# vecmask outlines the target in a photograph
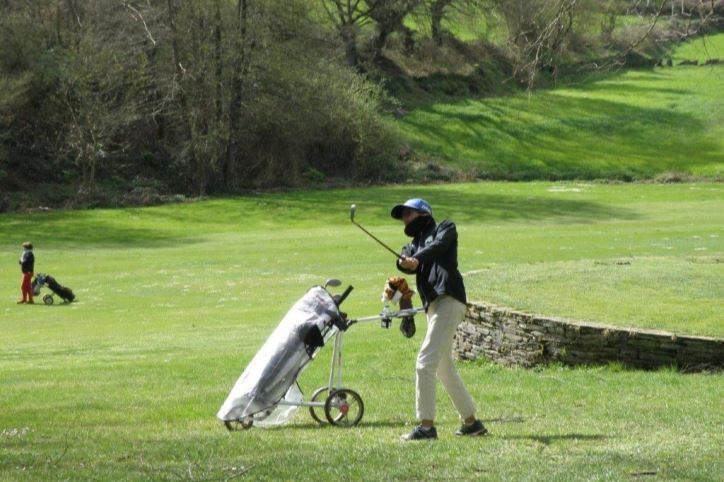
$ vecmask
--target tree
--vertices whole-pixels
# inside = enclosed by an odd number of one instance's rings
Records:
[[[372,41],[372,57],[374,62],[380,62],[383,57],[383,50],[387,42],[389,35],[396,31],[403,31],[408,36],[408,47],[411,37],[411,31],[404,26],[404,20],[411,13],[422,3],[422,0],[365,0],[369,6],[370,17],[375,21],[376,27],[376,34]]]
[[[424,0],[424,11],[430,23],[432,41],[438,46],[443,46],[443,31],[442,22],[446,19],[450,20],[450,13],[456,11],[462,16],[473,16],[482,15],[488,18],[492,13],[493,9],[487,0]]]
[[[514,74],[518,81],[532,87],[537,74],[542,67],[548,68],[555,74],[559,57],[562,52],[566,39],[572,31],[576,10],[583,3],[578,0],[492,0],[497,11],[501,13],[506,23],[508,30],[508,43],[512,49],[516,64]]]
[[[233,39],[234,50],[231,58],[232,65],[231,98],[228,111],[228,136],[225,143],[222,161],[222,169],[223,185],[229,186],[238,169],[234,169],[240,156],[240,129],[242,105],[245,91],[245,80],[248,74],[251,63],[251,56],[254,43],[250,38],[249,32],[250,0],[238,0]],[[218,66],[218,73],[222,72],[222,67]]]
[[[429,2],[429,7],[431,23],[431,32],[432,38],[436,45],[442,46],[443,42],[442,29],[442,21],[445,14],[445,10],[456,0],[433,0]]]
[[[335,26],[345,46],[345,56],[346,64],[350,67],[357,68],[359,63],[358,54],[357,40],[360,29],[371,21],[370,17],[372,12],[376,7],[377,3],[364,0],[320,0],[329,18]]]
[[[22,170],[16,180],[74,181],[87,193],[97,184],[122,179],[131,186],[148,185],[196,195],[254,187],[292,185],[302,182],[310,172],[317,176],[336,175],[382,178],[389,170],[381,167],[395,159],[397,137],[378,112],[384,97],[381,88],[354,71],[338,64],[304,0],[198,0],[190,3],[179,0],[98,0],[92,3],[75,0],[0,0],[4,8],[0,27],[0,185],[23,186],[9,177]],[[353,15],[353,23],[372,20],[359,12]],[[361,0],[347,6],[368,9]]]

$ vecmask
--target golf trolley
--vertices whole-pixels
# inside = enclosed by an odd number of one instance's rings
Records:
[[[344,334],[354,324],[381,320],[381,327],[389,328],[393,318],[410,319],[416,314],[425,310],[421,308],[390,311],[387,304],[379,315],[348,320],[346,313],[339,311],[339,307],[352,290],[349,285],[342,295],[332,295],[326,288],[341,286],[340,280],[330,279],[322,286],[314,286],[293,306],[251,361],[237,381],[217,415],[229,430],[249,429],[253,426],[269,427],[282,424],[289,420],[299,407],[307,407],[312,418],[320,424],[327,422],[335,426],[353,426],[359,423],[364,414],[364,404],[360,394],[343,386],[342,373],[342,351]],[[333,339],[333,347],[329,383],[315,390],[308,401],[304,400],[297,379],[306,366],[314,359],[324,345]]]
[[[43,302],[47,305],[52,305],[54,302],[54,294],[60,297],[65,302],[70,303],[75,300],[75,295],[70,288],[60,285],[55,278],[48,274],[38,273],[34,278],[31,285],[34,296],[39,296],[43,286],[47,286],[51,290],[53,294],[48,293],[43,296]]]

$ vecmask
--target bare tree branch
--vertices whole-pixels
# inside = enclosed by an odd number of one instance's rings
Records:
[[[151,33],[141,12],[139,11],[127,2],[123,2],[123,5],[130,10],[131,10],[133,18],[142,22],[147,35],[152,44],[156,47],[156,42]]]

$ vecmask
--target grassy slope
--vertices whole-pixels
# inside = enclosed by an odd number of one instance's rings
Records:
[[[619,480],[641,472],[656,472],[660,479],[714,480],[724,471],[719,449],[722,443],[722,375],[621,371],[616,368],[513,370],[485,364],[461,364],[461,370],[494,436],[485,439],[461,440],[451,436],[458,421],[446,397],[440,392],[439,426],[442,439],[434,445],[403,446],[396,438],[413,419],[414,358],[425,323],[418,319],[420,332],[413,341],[371,325],[357,326],[346,339],[345,374],[348,386],[360,392],[367,405],[362,427],[346,430],[318,428],[304,411],[289,426],[228,435],[213,417],[237,376],[292,302],[310,285],[334,274],[357,286],[345,309],[355,316],[375,313],[383,277],[393,273],[392,259],[348,223],[348,204],[358,203],[358,220],[395,246],[405,242],[398,225],[391,224],[386,212],[393,202],[423,191],[441,215],[458,220],[461,232],[461,262],[465,271],[495,268],[485,290],[471,277],[472,292],[487,299],[499,293],[489,282],[517,270],[537,277],[541,264],[597,270],[624,256],[637,271],[640,259],[665,256],[677,263],[721,255],[722,196],[720,185],[604,185],[491,183],[452,186],[304,192],[141,209],[72,212],[0,217],[1,250],[9,268],[0,272],[0,287],[4,307],[0,308],[0,480],[98,479],[103,480],[193,480],[231,477],[246,468],[255,480],[394,479],[438,479]],[[20,239],[32,238],[37,245],[38,267],[75,289],[80,301],[73,305],[14,306],[19,277],[13,265]],[[326,381],[330,350],[326,348],[300,379],[306,394]],[[706,270],[715,270],[721,280],[721,264],[708,264]],[[709,328],[722,332],[716,321]]]
[[[473,42],[481,39],[485,39],[490,42],[501,43],[505,42],[505,30],[503,26],[492,25],[488,25],[485,16],[477,14],[472,8],[471,11],[457,10],[448,11],[442,22],[441,26],[443,30],[449,32],[457,39],[464,42]],[[431,37],[431,28],[429,16],[421,12],[418,16],[410,16],[405,19],[405,25],[418,33],[416,35],[426,38]]]
[[[397,122],[409,142],[419,150],[441,158],[453,165],[485,177],[516,179],[604,178],[625,179],[648,178],[669,171],[705,176],[721,176],[724,168],[724,102],[720,93],[724,87],[724,66],[684,67],[607,74],[578,85],[503,98],[469,99],[425,105]],[[717,36],[708,42],[711,55],[722,50]]]
[[[711,59],[719,59],[724,60],[724,33],[721,33],[713,35],[703,36],[686,43],[675,49],[672,56],[675,64],[677,64],[684,60],[696,60],[701,64]]]

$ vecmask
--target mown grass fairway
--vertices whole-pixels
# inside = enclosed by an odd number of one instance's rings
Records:
[[[724,66],[714,65],[703,67],[681,67],[607,73],[573,86],[501,98],[467,99],[434,103],[417,108],[397,122],[404,135],[415,148],[479,176],[503,179],[633,179],[652,178],[667,171],[702,176],[721,176],[724,168],[724,101],[720,93],[724,90]],[[676,59],[684,55],[703,56],[702,39],[673,52]],[[707,37],[707,55],[715,57],[722,53],[720,36]]]
[[[496,302],[527,302],[529,309],[576,316],[585,303],[585,314],[602,321],[655,326],[679,332],[722,336],[721,308],[724,198],[721,184],[619,185],[565,183],[481,184],[297,192],[147,208],[0,216],[0,239],[5,267],[0,274],[0,480],[222,480],[243,474],[253,480],[406,479],[621,480],[655,473],[658,480],[717,480],[724,474],[721,452],[724,423],[722,374],[629,371],[617,366],[581,369],[553,367],[531,371],[504,368],[484,363],[462,363],[459,367],[493,436],[472,440],[455,439],[456,415],[441,391],[438,416],[441,439],[433,444],[403,445],[397,436],[411,428],[414,415],[414,364],[425,323],[418,317],[419,334],[411,340],[373,325],[357,326],[347,334],[345,349],[345,384],[362,394],[367,410],[361,426],[346,430],[317,426],[304,411],[285,427],[228,434],[213,416],[239,374],[288,309],[308,287],[334,275],[357,287],[344,307],[353,317],[377,313],[383,280],[395,272],[392,258],[348,222],[349,204],[358,204],[357,220],[393,246],[402,245],[406,238],[387,215],[393,202],[423,194],[433,205],[438,218],[450,217],[459,224],[461,269],[468,274],[470,297]],[[36,243],[36,271],[50,273],[75,290],[80,300],[72,305],[15,306],[20,277],[15,262],[25,238]],[[299,380],[307,395],[327,381],[330,348],[326,347]],[[673,282],[686,302],[686,320],[667,316]]]

